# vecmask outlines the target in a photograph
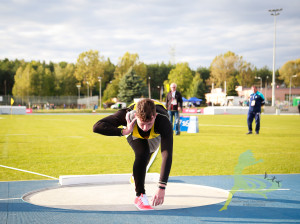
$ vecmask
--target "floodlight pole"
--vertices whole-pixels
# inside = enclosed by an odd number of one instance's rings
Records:
[[[157,87],[159,90],[160,102],[162,101],[162,86],[157,86]]]
[[[272,85],[272,107],[276,106],[275,105],[275,56],[276,40],[276,16],[277,16],[281,13],[278,13],[278,11],[282,11],[282,7],[281,9],[272,9],[268,11],[271,12],[271,15],[274,16],[274,34],[273,51],[273,68]]]
[[[80,89],[81,85],[79,84],[76,85],[76,86],[78,89],[78,103],[77,104],[79,103],[80,95]],[[77,105],[78,109],[79,109],[79,105]]]
[[[80,99],[80,90],[81,86],[82,85],[78,84],[76,86],[78,89],[78,99]]]
[[[150,83],[151,77],[149,75],[148,80],[149,78],[148,87],[149,91],[148,89],[149,93],[149,99],[151,99],[151,92]]]
[[[89,107],[89,82],[88,81],[86,82],[87,86],[87,110]]]
[[[100,104],[99,107],[101,111],[101,81],[102,77],[99,76],[98,78],[99,84],[99,92]]]
[[[269,76],[266,76],[265,89],[265,98],[267,102],[267,88],[268,82],[267,84]]]

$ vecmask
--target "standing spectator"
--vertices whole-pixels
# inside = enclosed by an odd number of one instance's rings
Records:
[[[248,133],[246,134],[252,134],[252,124],[254,117],[255,119],[256,125],[255,130],[256,134],[259,134],[260,128],[260,124],[261,106],[263,106],[265,104],[265,100],[263,94],[258,91],[256,86],[252,86],[252,91],[254,92],[250,95],[249,104],[249,108],[247,120],[248,126]]]
[[[168,110],[169,115],[171,124],[173,125],[173,115],[175,120],[174,123],[175,129],[175,133],[176,135],[180,135],[180,120],[179,113],[181,110],[183,102],[182,100],[182,96],[180,92],[176,91],[177,85],[174,83],[173,82],[170,86],[171,90],[167,95],[166,101],[166,105]]]

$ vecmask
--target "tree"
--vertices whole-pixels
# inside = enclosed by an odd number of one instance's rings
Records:
[[[119,91],[118,98],[119,100],[127,103],[128,104],[132,102],[134,98],[140,98],[142,94],[144,86],[142,81],[141,79],[136,73],[133,69],[130,69],[127,74],[124,75],[121,79],[119,85]]]
[[[127,52],[122,56],[124,57],[119,58],[119,61],[116,67],[115,72],[115,78],[122,78],[125,74],[129,73],[128,72],[131,68],[135,70],[136,74],[140,76],[145,82],[146,84],[147,76],[147,69],[145,64],[139,61],[139,55],[137,54],[131,54],[128,52]]]
[[[207,68],[203,67],[199,67],[197,70],[197,73],[201,74],[200,75],[200,77],[203,81],[204,82],[210,78],[210,70]]]
[[[34,61],[30,61],[29,66],[31,67],[29,76],[29,80],[30,84],[29,85],[28,92],[29,96],[51,96],[55,95],[55,81],[54,66],[51,62],[49,67],[45,62],[42,63]]]
[[[114,74],[114,78],[113,83],[119,83],[122,78],[126,74],[132,69],[136,72],[137,75],[141,77],[141,79],[145,85],[147,81],[147,69],[145,64],[141,62],[139,62],[139,58],[138,54],[131,54],[127,52],[122,56],[124,57],[119,58],[119,62],[115,68]],[[114,85],[109,88],[111,88],[115,89],[113,90],[119,92],[119,85]],[[109,95],[111,95],[111,93],[105,93],[105,99]]]
[[[198,73],[200,74],[200,78],[204,81],[203,82],[205,89],[205,93],[208,93],[209,91],[209,84],[210,76],[210,72],[209,68],[201,67],[200,66],[197,70],[197,74]]]
[[[31,71],[29,85],[27,89],[31,91],[27,93],[32,96],[41,96],[43,95],[43,91],[45,91],[45,89],[43,87],[43,82],[47,81],[43,79],[45,75],[43,70],[45,70],[38,65],[37,63],[35,67],[33,64],[31,65],[33,69]],[[50,85],[51,85],[51,83],[47,83]],[[46,88],[48,88],[47,85]],[[31,62],[34,63],[36,62]]]
[[[119,80],[115,79],[113,80],[109,83],[107,84],[106,88],[103,93],[103,101],[106,102],[110,102],[112,98],[116,98],[118,94],[119,88]]]
[[[156,99],[160,99],[160,93],[162,87],[163,89],[163,85],[164,81],[168,78],[168,75],[170,72],[174,67],[173,65],[169,64],[168,65],[163,63],[159,64],[158,63],[156,64],[151,64],[147,65],[147,77],[151,77],[151,94],[152,98]]]
[[[241,65],[240,70],[237,70],[237,73],[233,75],[235,75],[237,80],[241,86],[249,87],[253,85],[255,79],[255,75],[252,68],[251,64],[244,61],[240,63],[242,64]]]
[[[284,80],[285,84],[288,86],[289,86],[291,81],[291,77],[296,75],[298,77],[293,77],[292,83],[296,86],[299,86],[300,84],[300,58],[298,59],[286,62],[279,70],[279,75],[282,80]]]
[[[228,86],[227,95],[230,96],[238,96],[238,91],[237,93],[236,88],[239,84],[238,80],[237,80],[236,76],[232,76],[229,82]]]
[[[210,80],[211,82],[216,84],[217,87],[221,87],[224,82],[229,80],[231,76],[233,76],[237,71],[238,75],[238,79],[239,79],[241,83],[246,85],[249,81],[248,80],[244,83],[242,83],[243,81],[246,77],[250,77],[250,81],[251,79],[251,64],[244,61],[243,58],[230,51],[229,51],[223,55],[222,54],[216,57],[215,58],[211,64],[210,68],[211,72],[211,76]]]
[[[54,73],[50,69],[50,68],[45,65],[45,63],[41,64],[40,62],[33,61],[25,64],[17,70],[15,77],[15,81],[13,89],[13,95],[22,97],[23,101],[27,96],[52,96],[54,93]]]
[[[272,71],[268,69],[268,67],[266,66],[264,67],[259,69],[255,68],[253,72],[253,76],[255,76],[252,78],[259,77],[263,80],[262,81],[264,87],[267,82],[270,84],[271,84],[272,80]],[[255,80],[254,79],[252,84],[256,83],[255,82],[255,81],[258,82],[258,81],[260,82],[261,81],[257,79]]]
[[[30,68],[29,63],[18,68],[14,77],[14,85],[12,90],[12,94],[15,96],[23,97],[22,98],[22,99],[26,96],[28,96],[29,82],[30,84],[29,80]]]
[[[3,60],[0,60],[0,95],[5,95],[12,94],[12,90],[14,83],[14,77],[18,68],[23,65],[24,65],[25,62],[23,60],[19,61],[20,60],[10,61],[7,58]]]
[[[77,91],[76,84],[78,82],[75,76],[74,77],[75,70],[75,66],[74,64],[70,64],[66,62],[61,62],[58,64],[54,64],[55,78],[55,84],[54,82],[55,88],[55,95],[64,96],[68,96],[77,95]]]
[[[42,90],[40,95],[43,96],[52,96],[57,95],[55,92],[55,81],[54,64],[52,63],[50,63],[48,67],[44,62],[43,65],[39,64],[37,68],[37,71],[39,75],[41,80],[42,80],[41,84],[41,88]],[[33,93],[33,95],[38,95],[40,94]],[[37,90],[33,90],[34,93]]]
[[[190,86],[189,92],[188,96],[191,97],[197,97],[197,98],[205,100],[205,95],[206,91],[205,89],[205,85],[201,77],[200,73],[196,73]]]
[[[81,53],[78,58],[77,60],[75,74],[76,79],[80,82],[82,82],[83,86],[89,86],[90,88],[90,94],[92,93],[92,89],[98,81],[98,76],[103,77],[104,71],[104,57],[100,56],[98,51],[97,51],[89,50],[91,51]]]
[[[111,63],[110,59],[108,58],[106,62],[105,60],[104,67],[104,73],[103,77],[101,81],[102,86],[101,86],[102,91],[106,88],[104,88],[109,82],[110,84],[110,82],[113,78],[114,77],[115,65]]]
[[[165,86],[169,86],[172,83],[176,83],[177,85],[177,90],[184,96],[186,96],[190,87],[191,83],[193,79],[193,74],[190,68],[189,67],[188,63],[178,63],[175,68],[171,70],[168,76],[168,81],[167,79],[164,83]],[[168,88],[164,88],[166,89],[167,92],[168,90]]]

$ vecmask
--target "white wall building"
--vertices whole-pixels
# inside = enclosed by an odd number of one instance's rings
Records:
[[[211,90],[211,93],[205,94],[206,102],[208,103],[212,103],[214,105],[224,105],[226,101],[226,95],[223,91],[222,93],[222,88],[215,88]]]

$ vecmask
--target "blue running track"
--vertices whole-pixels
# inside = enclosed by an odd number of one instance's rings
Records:
[[[235,194],[227,208],[227,210],[219,211],[225,203],[205,206],[173,210],[150,211],[144,212],[139,211],[133,212],[122,212],[82,211],[57,209],[38,206],[27,203],[21,199],[24,194],[38,189],[54,187],[58,185],[58,180],[25,181],[0,182],[0,224],[7,224],[74,224],[80,223],[87,224],[111,223],[120,224],[126,223],[130,224],[134,223],[143,224],[149,223],[154,224],[158,223],[165,224],[192,224],[196,223],[219,224],[224,223],[247,224],[245,223],[257,224],[261,223],[266,224],[283,224],[300,223],[300,174],[293,174],[287,175],[277,174],[268,176],[276,176],[276,180],[281,180],[281,189],[266,193],[267,199],[260,195],[247,193],[240,191]],[[181,177],[170,177],[170,182],[175,182],[204,185],[229,190],[234,186],[234,179],[230,176],[183,176]]]

